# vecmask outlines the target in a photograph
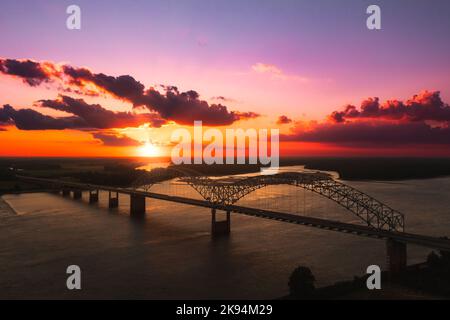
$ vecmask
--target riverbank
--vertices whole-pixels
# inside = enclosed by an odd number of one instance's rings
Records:
[[[450,158],[297,158],[281,159],[281,165],[295,165],[299,164],[304,165],[308,169],[327,171],[334,171],[338,173],[341,179],[345,180],[364,181],[399,181],[404,180],[427,179],[441,177],[450,176]]]
[[[0,196],[0,218],[4,217],[15,216],[16,214],[16,213],[12,207]]]

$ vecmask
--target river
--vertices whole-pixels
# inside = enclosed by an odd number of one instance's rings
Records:
[[[130,220],[128,195],[120,196],[118,209],[107,209],[107,193],[101,192],[99,204],[89,205],[86,192],[80,202],[54,194],[36,193],[3,196],[2,199],[16,212],[8,215],[8,206],[2,205],[0,219],[0,298],[42,298],[197,299],[268,299],[287,295],[289,274],[299,265],[310,267],[317,280],[318,287],[364,274],[368,265],[375,264],[385,267],[385,245],[384,241],[236,214],[232,214],[231,235],[227,238],[212,239],[210,235],[210,212],[206,209],[151,199],[147,199],[147,216],[143,221]],[[406,214],[406,228],[408,232],[439,236],[450,236],[450,177],[432,179],[385,182],[343,181]],[[355,223],[359,223],[357,218],[344,209],[326,199],[292,186],[269,186],[246,196],[237,204],[278,210]],[[82,290],[72,291],[66,289],[66,267],[73,264],[80,266],[82,273]],[[178,195],[200,198],[198,194],[188,186],[173,186],[169,182],[151,187],[154,192],[174,192]],[[430,250],[413,246],[408,246],[408,264],[422,262]],[[301,170],[301,167],[291,167],[290,171]]]

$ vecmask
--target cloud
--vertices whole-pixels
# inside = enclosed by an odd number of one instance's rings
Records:
[[[281,69],[276,66],[272,64],[261,63],[257,63],[253,65],[252,66],[252,70],[258,73],[267,73],[277,75],[282,75],[283,73]]]
[[[145,88],[143,84],[128,75],[124,75],[116,77],[106,75],[102,73],[96,74],[85,68],[75,68],[65,64],[62,68],[65,75],[69,77],[69,83],[80,88],[81,92],[85,89],[86,83],[90,83],[103,90],[121,99],[133,102],[138,100],[142,95]]]
[[[276,65],[258,62],[250,67],[255,72],[259,74],[265,74],[270,76],[276,79],[287,80],[296,81],[305,83],[309,81],[310,79],[298,75],[294,75],[285,73],[282,69],[276,66]]]
[[[115,112],[108,110],[97,104],[88,104],[82,99],[75,99],[61,94],[58,99],[52,100],[42,100],[38,101],[37,106],[46,107],[65,112],[70,113],[82,119],[89,127],[102,129],[113,128],[135,127],[146,123],[150,123],[152,127],[159,127],[167,122],[155,113],[141,113],[141,114],[129,112]]]
[[[251,112],[242,112],[236,111],[232,113],[239,119],[254,119],[260,117],[260,115],[259,113]]]
[[[442,101],[439,91],[423,91],[404,102],[397,100],[389,100],[380,105],[378,97],[365,99],[361,104],[359,110],[356,106],[350,105],[346,106],[342,111],[335,111],[330,115],[330,119],[335,122],[343,122],[358,119],[378,119],[413,122],[422,121],[450,122],[450,106]]]
[[[197,120],[202,120],[204,125],[214,126],[229,125],[239,120],[245,120],[257,117],[258,115],[252,112],[244,112],[228,111],[227,107],[221,104],[213,104],[209,105],[206,101],[199,99],[199,94],[195,91],[179,92],[176,87],[167,87],[165,94],[151,88],[146,91],[138,100],[134,102],[136,106],[144,106],[151,110],[157,111],[163,118],[177,122],[178,124],[191,125]]]
[[[322,123],[313,122],[307,123],[297,121],[290,134],[279,136],[286,141],[301,141],[306,142],[329,143],[341,145],[349,145],[358,147],[369,146],[379,147],[384,146],[427,145],[450,145],[450,106],[443,102],[438,91],[425,91],[404,102],[397,100],[389,100],[381,105],[378,98],[369,98],[361,102],[360,109],[350,104],[341,111],[335,111],[329,117],[330,121]]]
[[[164,86],[164,92],[160,92],[154,88],[146,89],[144,85],[129,75],[113,76],[93,72],[86,68],[78,68],[68,65],[59,65],[48,62],[38,62],[27,60],[0,59],[0,72],[21,78],[32,87],[45,82],[58,82],[62,91],[94,96],[104,92],[120,99],[132,103],[134,107],[145,107],[152,112],[158,112],[163,119],[174,121],[179,124],[192,125],[195,120],[202,120],[205,125],[215,126],[228,125],[234,122],[253,118],[256,113],[237,112],[229,111],[227,107],[219,103],[210,105],[206,101],[202,100],[197,92],[192,90],[181,92],[174,86]],[[246,117],[247,113],[252,116]]]
[[[3,124],[7,123],[11,121],[11,109],[14,109],[9,105],[4,105],[3,108],[0,109],[0,124],[4,123]]]
[[[280,140],[291,141],[315,142],[341,144],[343,145],[364,146],[372,145],[381,146],[385,146],[415,144],[439,144],[450,145],[450,127],[431,127],[424,123],[419,122],[401,123],[372,122],[366,121],[359,122],[337,123],[331,123],[319,124],[310,128],[297,127],[292,134],[280,136]]]
[[[54,67],[51,63],[43,62],[41,63],[30,60],[1,59],[0,60],[0,72],[13,76],[16,76],[23,79],[24,82],[31,86],[37,86],[43,82],[47,82],[51,80],[51,75],[56,73],[56,69]]]
[[[0,125],[8,125],[15,124],[16,127],[21,130],[52,130],[75,129],[82,129],[87,130],[92,129],[92,126],[83,119],[77,116],[63,117],[59,117],[57,118],[45,115],[31,109],[21,109],[17,110],[9,105],[4,105],[0,110]],[[105,131],[107,132],[93,132],[92,134],[94,138],[100,140],[104,146],[140,146],[142,143],[126,136],[121,135],[117,135],[112,132]],[[6,129],[0,127],[0,131],[6,131]]]
[[[32,109],[23,109],[17,110],[9,105],[5,105],[0,110],[0,123],[8,125],[14,123],[17,128],[21,130],[45,130],[49,129],[53,130],[74,129],[87,128],[88,124],[82,119],[78,117],[62,117],[56,118],[42,114]]]
[[[233,99],[222,96],[215,96],[210,98],[212,99],[210,100],[214,100],[226,102],[235,102],[235,100]]]
[[[101,141],[103,145],[108,146],[120,147],[129,146],[141,146],[143,143],[133,139],[126,136],[120,136],[113,134],[115,133],[101,132],[94,132],[96,133],[92,133],[93,137]]]
[[[0,110],[0,124],[15,124],[18,129],[25,130],[44,130],[49,129],[53,130],[74,129],[103,129],[133,127],[142,125],[148,123],[153,127],[159,127],[167,122],[154,113],[144,113],[140,114],[128,112],[115,112],[105,109],[97,104],[87,104],[83,99],[75,99],[65,96],[59,96],[59,98],[54,100],[41,100],[35,104],[40,107],[46,107],[73,114],[73,116],[61,117],[53,117],[45,115],[32,109],[15,109],[9,105],[5,105]]]
[[[293,120],[284,115],[282,115],[278,117],[276,124],[280,125],[292,123]]]

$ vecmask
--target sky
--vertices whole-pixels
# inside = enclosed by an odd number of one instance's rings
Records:
[[[0,28],[2,32],[0,53],[0,156],[122,156],[167,155],[170,150],[170,133],[180,127],[190,128],[194,120],[203,120],[205,126],[223,128],[279,128],[281,133],[281,155],[334,156],[361,155],[376,156],[427,156],[450,155],[450,62],[449,56],[450,2],[445,0],[417,0],[373,1],[357,0],[275,1],[229,0],[139,1],[4,1],[0,5]],[[81,9],[81,30],[66,29],[66,7],[76,3]],[[381,9],[381,30],[368,30],[366,7],[376,3]]]

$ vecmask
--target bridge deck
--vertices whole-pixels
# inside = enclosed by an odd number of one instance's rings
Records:
[[[410,244],[446,251],[450,251],[450,240],[435,237],[395,231],[382,230],[367,226],[345,223],[326,219],[316,218],[279,212],[240,206],[234,205],[219,205],[203,200],[162,194],[131,189],[79,183],[56,180],[18,176],[18,178],[25,180],[44,183],[48,183],[62,187],[68,187],[85,190],[100,190],[116,192],[127,194],[139,195],[160,200],[168,201],[209,208],[214,208],[221,210],[252,216],[285,222],[352,234],[374,238],[383,239],[391,239]]]

